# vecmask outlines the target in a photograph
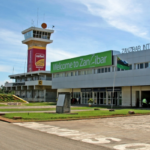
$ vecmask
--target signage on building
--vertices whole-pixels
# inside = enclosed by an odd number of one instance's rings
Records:
[[[123,89],[120,87],[116,87],[115,86],[114,91],[121,91]],[[113,91],[113,87],[109,87],[108,89],[107,87],[107,91]]]
[[[41,79],[40,81],[39,79],[38,84],[38,85],[42,85],[43,84]]]
[[[92,92],[92,88],[84,88],[80,90],[82,91],[80,92]]]
[[[113,91],[113,87],[109,87],[105,88],[83,88],[82,87],[81,92],[93,92],[91,91],[96,92],[105,92],[106,90],[109,91]],[[116,87],[115,86],[114,91],[120,91],[123,89],[120,87]]]
[[[25,85],[25,83],[13,83],[13,86],[21,86]]]
[[[33,47],[29,49],[28,52],[28,67],[27,72],[38,71],[42,70],[45,71],[46,61],[46,49],[42,49],[41,47],[41,50],[39,46],[39,48],[35,48]]]
[[[61,72],[68,71],[83,69],[95,67],[99,67],[104,66],[112,65],[112,51],[107,51],[105,52],[97,53],[89,55],[78,57],[72,59],[68,59],[60,61],[54,62],[51,63],[51,73]]]
[[[94,93],[95,92],[102,91],[106,91],[106,88],[93,88]]]
[[[149,43],[147,44],[146,44],[142,46],[138,45],[140,46],[135,46],[127,48],[123,48],[122,51],[122,53],[127,53],[140,51],[145,50],[150,50],[150,43]]]

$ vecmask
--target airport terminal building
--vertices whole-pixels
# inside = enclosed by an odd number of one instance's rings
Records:
[[[14,90],[16,95],[28,101],[55,101],[60,93],[70,93],[72,98],[79,98],[78,104],[88,104],[88,99],[93,98],[95,105],[111,105],[112,101],[115,106],[132,107],[142,107],[142,99],[146,98],[150,103],[150,44],[143,45],[143,50],[141,50],[140,46],[133,48],[133,51],[128,51],[125,49],[123,49],[124,53],[121,53],[118,51],[111,50],[93,54],[59,61],[51,63],[51,71],[46,71],[46,46],[54,41],[51,40],[51,34],[54,33],[54,30],[46,29],[47,25],[43,23],[41,28],[31,27],[23,31],[24,39],[22,43],[28,45],[27,56],[27,72],[22,73],[18,74],[13,74],[9,76],[11,79],[15,79],[15,83],[6,83],[5,86],[7,90]],[[117,68],[117,57],[121,58],[129,63],[130,69],[126,70]]]
[[[118,51],[114,51],[112,50],[94,54],[90,55],[73,58],[55,62],[51,62],[52,82],[52,89],[57,89],[57,94],[69,92],[73,98],[79,98],[79,104],[88,104],[89,98],[93,98],[95,105],[110,105],[113,100],[113,105],[117,106],[128,107],[142,107],[142,99],[145,98],[150,102],[150,50],[148,49],[146,50],[136,51],[125,53],[121,53]],[[124,70],[116,67],[117,60],[116,62],[117,57],[127,61],[130,65],[130,70]],[[114,95],[113,92],[113,86],[114,88]]]
[[[10,75],[10,79],[14,79],[16,81],[12,83],[6,83],[5,86],[7,91],[15,91],[15,95],[22,98],[22,99],[26,100],[30,102],[55,102],[56,100],[57,94],[57,90],[52,89],[52,80],[51,73],[48,71],[36,71],[32,72],[18,74]]]

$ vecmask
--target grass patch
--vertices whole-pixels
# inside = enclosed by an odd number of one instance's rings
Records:
[[[25,106],[45,106],[52,105],[56,105],[56,102],[31,102],[28,104],[22,104]]]
[[[31,102],[27,104],[23,103],[22,102],[22,106],[49,106],[54,105],[55,107],[56,103],[54,102]],[[21,106],[15,105],[8,105],[0,104],[0,106],[13,107],[19,107]],[[6,101],[5,103],[7,103]]]
[[[15,97],[11,94],[0,94],[0,101],[1,103],[14,102],[19,102],[23,103],[24,102],[19,99]]]
[[[0,109],[0,112],[7,112],[20,111],[48,111],[57,110],[54,108],[17,108],[13,109],[15,108],[7,109],[8,108],[4,109]]]
[[[2,104],[0,104],[0,106],[6,106],[8,105]]]
[[[127,115],[129,110],[134,111],[135,111],[136,114],[146,114],[150,113],[150,111],[149,110],[145,110],[129,109],[119,109],[121,110],[116,110],[113,112],[109,112],[109,110],[105,110],[93,111],[94,110],[90,111],[84,111],[80,112],[82,111],[77,112],[75,112],[79,114],[70,115],[72,114],[52,114],[48,113],[50,114],[44,113],[18,113],[6,114],[5,117],[8,118],[12,119],[14,116],[18,116],[22,117],[23,120],[27,120],[32,121],[30,120],[39,121],[43,121],[54,120],[71,119],[77,119],[95,117],[103,117],[108,116],[123,115]]]
[[[0,109],[1,112],[6,112],[21,111],[47,111],[56,110],[56,108],[18,108],[20,107],[16,108],[9,108],[5,107],[7,108]],[[89,109],[90,111],[90,109],[94,110],[95,107],[71,107],[71,110],[85,110]],[[29,106],[33,106],[35,105],[31,105]],[[38,106],[42,106],[44,105],[40,105]],[[103,107],[98,107],[101,108]],[[25,105],[27,105],[26,103]],[[9,107],[11,107],[10,105]]]

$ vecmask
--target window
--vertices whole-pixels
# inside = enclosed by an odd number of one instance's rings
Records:
[[[115,72],[116,69],[113,65],[112,70],[112,72]]]
[[[75,76],[79,75],[78,74],[78,71],[75,71]]]
[[[102,68],[101,71],[101,73],[104,73],[104,68]]]
[[[50,33],[48,33],[48,37],[46,38],[50,39]]]
[[[145,63],[145,68],[148,68],[149,66],[149,64],[147,63]]]
[[[85,73],[85,71],[78,71],[79,75],[84,75]]]
[[[107,72],[107,68],[105,68],[105,72]]]
[[[68,73],[65,73],[65,77],[68,77]]]
[[[71,72],[71,76],[74,76],[75,74],[75,72]]]
[[[148,62],[144,63],[134,64],[135,69],[139,69],[148,68],[150,67],[150,63]],[[132,69],[132,68],[131,67],[131,69]]]
[[[101,69],[97,69],[97,73],[101,73]]]
[[[88,74],[92,74],[92,69],[89,69],[85,72]]]
[[[143,69],[143,63],[140,64],[140,69]]]
[[[135,69],[139,69],[139,67],[140,69],[139,64],[135,64]]]
[[[33,37],[33,31],[30,31],[24,34],[25,39],[27,39]]]
[[[117,71],[120,71],[120,68],[117,68]]]
[[[129,65],[130,69],[131,71],[132,69],[132,65]]]
[[[111,67],[107,68],[107,71],[110,72],[110,68]]]

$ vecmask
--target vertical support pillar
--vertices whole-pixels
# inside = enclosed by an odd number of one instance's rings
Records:
[[[95,104],[94,93],[92,90],[92,94],[93,104]]]
[[[46,89],[44,89],[44,102],[46,102]]]
[[[132,86],[130,86],[130,105],[132,108]]]
[[[140,85],[140,89],[139,93],[140,91],[139,96],[139,106],[142,107],[142,90]]]
[[[80,104],[82,104],[82,90],[80,93]],[[81,89],[80,88],[80,90],[81,90]]]
[[[73,87],[72,89],[72,99],[73,97]]]
[[[106,90],[106,105],[108,105],[108,92]]]

